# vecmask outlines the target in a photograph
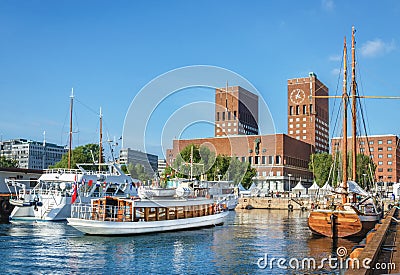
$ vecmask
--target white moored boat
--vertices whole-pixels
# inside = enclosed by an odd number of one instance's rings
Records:
[[[71,206],[74,202],[74,188],[76,192],[75,199],[75,203],[90,203],[91,199],[106,196],[133,196],[137,195],[135,184],[133,179],[129,176],[123,173],[119,167],[115,163],[101,164],[102,167],[106,166],[108,170],[94,171],[84,169],[85,164],[78,164],[78,169],[47,169],[37,181],[36,185],[32,188],[29,187],[30,181],[26,182],[11,180],[6,180],[11,194],[18,194],[10,199],[10,203],[15,206],[10,216],[10,220],[34,220],[57,221],[65,220],[70,216],[71,210]]]
[[[221,209],[212,199],[200,198],[171,198],[157,199],[153,200],[136,198],[132,199],[112,197],[104,197],[106,198],[93,199],[90,205],[77,204],[72,206],[71,218],[67,219],[69,225],[84,233],[94,235],[129,235],[158,232],[198,228],[218,225],[223,224],[225,218],[229,213]]]

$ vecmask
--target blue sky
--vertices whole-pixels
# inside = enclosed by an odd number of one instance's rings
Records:
[[[154,78],[173,69],[193,65],[212,65],[232,70],[252,83],[261,94],[269,107],[277,132],[287,132],[287,79],[307,76],[310,71],[315,72],[320,80],[328,86],[331,94],[340,93],[342,84],[338,79],[344,35],[350,40],[352,24],[356,27],[358,78],[360,93],[368,95],[400,95],[397,82],[400,62],[400,31],[400,1],[344,1],[322,0],[298,1],[73,1],[14,1],[0,0],[0,93],[2,98],[0,108],[0,134],[2,139],[23,138],[42,140],[45,130],[47,141],[67,145],[69,94],[73,86],[76,96],[74,129],[79,133],[74,134],[74,145],[97,142],[98,129],[97,114],[99,107],[103,107],[105,135],[121,137],[125,116],[135,95]],[[370,100],[365,103],[368,114],[369,134],[400,134],[398,118],[399,100]],[[183,137],[213,136],[211,126],[189,128]],[[198,97],[188,94],[184,96],[181,105],[194,100],[212,99],[214,92],[210,88],[208,93]],[[162,106],[170,113],[179,106],[178,97]],[[154,142],[149,152],[161,155],[160,147]]]

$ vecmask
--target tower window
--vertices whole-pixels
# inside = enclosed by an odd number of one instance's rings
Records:
[[[310,114],[314,113],[313,112],[313,106],[314,105],[310,104]]]
[[[225,112],[222,112],[222,119],[224,122],[225,118]]]
[[[304,106],[303,104],[303,114],[306,114],[307,112],[307,110],[305,109],[307,109],[305,104]]]
[[[232,112],[228,111],[228,120],[231,120],[231,113]]]
[[[221,120],[220,119],[220,114],[221,113],[217,112],[217,121]]]
[[[299,115],[300,113],[300,107],[298,104],[296,107],[296,115]]]
[[[290,115],[293,115],[293,106],[290,106],[289,108],[290,112],[289,110]]]

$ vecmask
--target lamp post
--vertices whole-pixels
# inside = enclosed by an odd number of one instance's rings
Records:
[[[289,194],[291,191],[291,178],[292,174],[289,173],[288,175],[289,179]]]

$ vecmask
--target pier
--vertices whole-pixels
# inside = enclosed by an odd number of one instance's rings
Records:
[[[291,197],[293,198],[285,197],[241,197],[238,202],[237,209],[260,209],[283,210],[285,209],[290,210],[298,210],[305,211],[311,208],[312,201],[307,198],[297,198]]]
[[[349,268],[345,275],[393,274],[400,274],[400,242],[399,207],[394,206],[386,215],[379,224],[377,224],[373,230],[368,234],[365,240],[365,244],[361,244],[352,251],[349,257],[353,259],[357,259],[360,264],[360,268]],[[370,269],[364,268],[360,263],[367,262]]]

